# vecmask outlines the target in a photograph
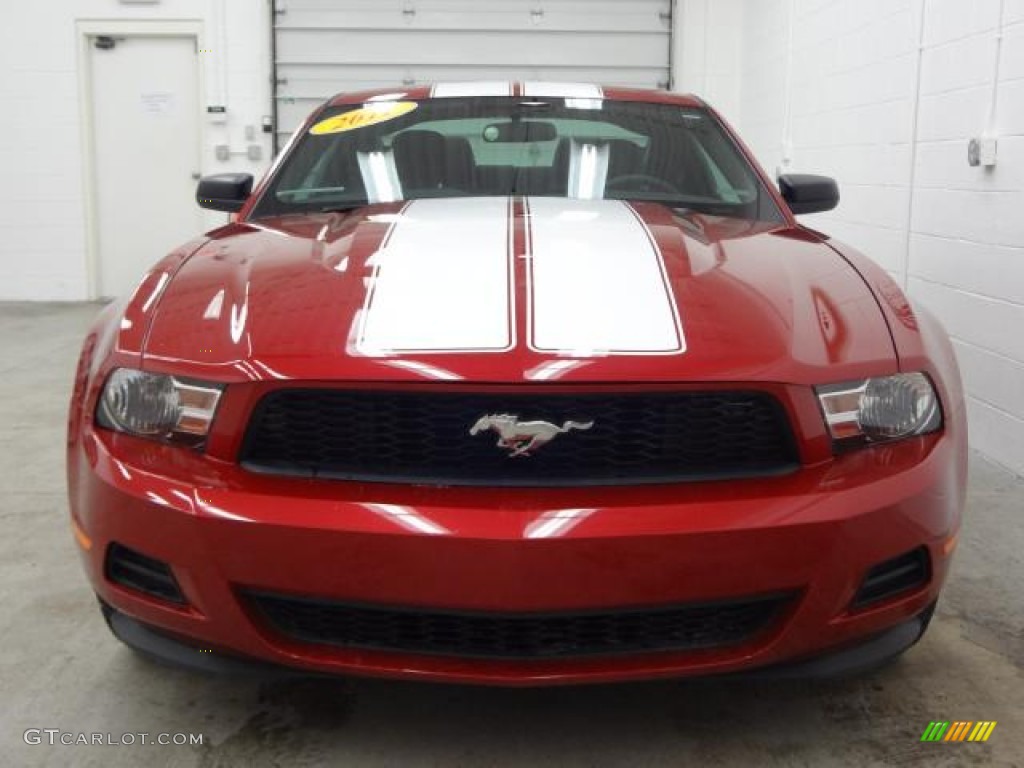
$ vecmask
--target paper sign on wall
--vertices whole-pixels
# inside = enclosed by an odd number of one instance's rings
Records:
[[[171,114],[174,110],[174,96],[172,93],[160,92],[140,93],[140,99],[143,112],[154,115],[166,115]]]

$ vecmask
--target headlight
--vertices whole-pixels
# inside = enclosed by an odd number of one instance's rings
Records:
[[[135,435],[184,443],[195,446],[200,445],[208,433],[222,390],[221,386],[184,380],[172,376],[122,368],[112,372],[106,382],[97,408],[96,421],[102,427]]]
[[[817,387],[816,391],[832,438],[841,442],[878,442],[903,438],[935,431],[942,427],[942,415],[937,396],[928,377],[921,373],[907,373],[840,384]]]

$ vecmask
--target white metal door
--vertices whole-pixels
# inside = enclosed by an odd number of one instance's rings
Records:
[[[671,0],[275,0],[274,33],[279,146],[316,105],[337,92],[392,85],[471,80],[538,80],[577,81],[650,88],[670,86]]]
[[[195,38],[188,36],[92,37],[89,48],[93,150],[94,206],[99,296],[110,297],[125,294],[135,286],[145,270],[172,248],[202,231],[203,219],[193,197],[200,160],[198,72]]]

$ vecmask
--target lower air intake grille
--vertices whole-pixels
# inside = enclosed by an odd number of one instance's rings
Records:
[[[286,388],[267,394],[254,410],[239,459],[251,471],[356,480],[451,485],[510,485],[533,486],[636,484],[774,475],[796,469],[798,457],[786,413],[774,396],[759,391],[697,391],[642,393],[470,393]],[[546,434],[536,447],[525,445],[538,428]],[[481,419],[512,416],[512,426]]]
[[[855,609],[862,608],[905,592],[911,591],[927,584],[930,579],[930,559],[926,548],[922,547],[898,557],[878,564],[869,570],[852,602],[851,607]]]
[[[115,584],[171,602],[182,604],[186,602],[169,566],[165,563],[142,554],[114,542],[108,549],[105,564],[105,574],[107,579]]]
[[[772,624],[793,596],[777,595],[725,602],[603,613],[598,612],[519,615],[476,613],[440,613],[380,607],[357,606],[314,599],[250,592],[245,597],[270,627],[287,638],[307,643],[418,654],[488,658],[537,659],[707,649],[741,644]]]

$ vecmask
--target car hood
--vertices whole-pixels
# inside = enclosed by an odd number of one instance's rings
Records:
[[[814,383],[895,371],[896,359],[889,330],[873,296],[858,273],[819,236],[805,229],[676,211],[657,204],[541,198],[448,198],[369,206],[352,212],[280,217],[233,224],[219,230],[178,269],[155,305],[144,347],[146,365],[216,380],[288,379],[382,381],[578,382],[759,381]]]

